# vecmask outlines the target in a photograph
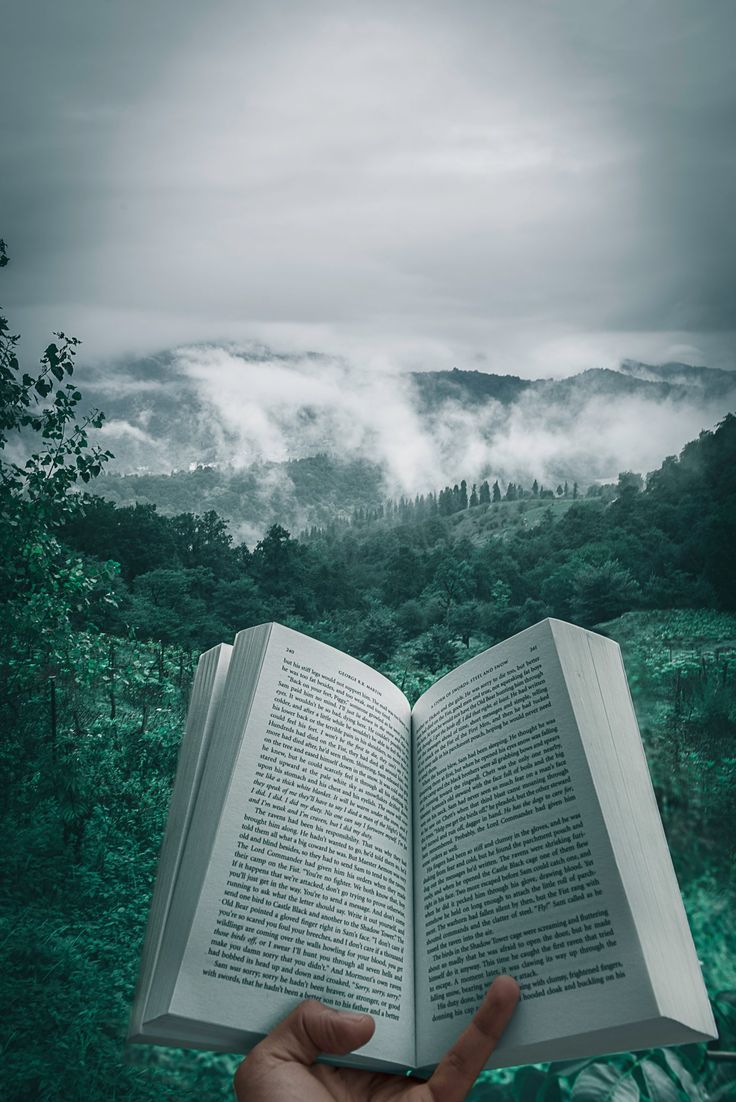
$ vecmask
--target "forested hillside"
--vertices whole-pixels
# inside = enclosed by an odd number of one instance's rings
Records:
[[[81,412],[81,394],[73,381],[75,340],[58,335],[33,373],[19,367],[17,339],[0,323],[0,444],[10,446],[19,432],[35,440],[28,462],[11,461],[9,446],[0,465],[0,596],[4,626],[0,655],[4,838],[3,863],[3,1098],[81,1100],[227,1097],[234,1059],[159,1049],[125,1058],[125,1029],[192,672],[198,652],[250,624],[276,618],[380,666],[412,699],[450,666],[549,614],[598,628],[621,641],[666,828],[711,995],[722,1027],[721,1047],[735,1048],[736,934],[727,919],[736,899],[733,869],[736,832],[731,801],[736,767],[736,582],[731,553],[736,543],[736,417],[730,416],[661,465],[645,485],[626,472],[606,494],[579,499],[574,487],[516,491],[460,485],[382,510],[357,499],[349,504],[353,523],[327,524],[299,540],[278,523],[250,547],[238,542],[216,511],[162,516],[152,504],[119,507],[90,493],[108,458],[88,437],[103,415]],[[478,1084],[475,1097],[521,1102],[704,1101],[731,1098],[730,1064],[708,1059],[703,1045],[685,1049],[499,1073]]]
[[[632,609],[694,607],[736,610],[736,584],[728,550],[736,534],[736,418],[729,415],[714,432],[705,433],[651,475],[646,486],[626,472],[606,495],[578,500],[569,489],[546,498],[542,489],[518,499],[513,485],[469,494],[466,485],[399,504],[363,520],[358,509],[352,524],[313,529],[306,543],[276,524],[252,549],[234,541],[225,522],[215,513],[162,516],[151,504],[117,508],[106,500],[88,496],[58,528],[65,545],[95,560],[117,562],[116,602],[97,609],[95,626],[101,630],[204,649],[250,623],[276,618],[306,629],[373,662],[418,662],[432,672],[464,656],[469,645],[488,645],[550,614],[590,626]]]
[[[119,505],[156,504],[163,513],[218,511],[239,537],[255,543],[276,522],[295,532],[351,516],[355,509],[374,510],[392,499],[440,490],[442,483],[496,481],[531,495],[535,480],[555,493],[558,485],[578,483],[582,493],[631,466],[646,472],[702,427],[716,423],[736,402],[736,373],[675,363],[654,366],[625,360],[618,370],[594,368],[560,379],[526,379],[513,375],[460,369],[416,371],[387,378],[325,355],[279,353],[264,347],[193,346],[153,357],[85,372],[93,391],[109,415],[101,437],[116,453],[115,462],[98,478],[96,492]]]

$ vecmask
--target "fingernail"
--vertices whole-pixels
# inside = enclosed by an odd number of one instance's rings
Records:
[[[369,1019],[369,1015],[364,1013],[350,1012],[341,1012],[341,1017],[349,1021],[356,1022],[362,1022]]]

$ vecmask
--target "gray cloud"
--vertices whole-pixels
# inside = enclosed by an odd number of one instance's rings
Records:
[[[79,333],[89,358],[207,339],[259,339],[350,356],[364,367],[470,366],[529,375],[561,373],[630,356],[661,361],[688,347],[694,360],[732,368],[734,319],[734,86],[730,45],[735,38],[736,8],[726,0],[697,5],[681,0],[548,4],[538,0],[405,4],[217,2],[204,6],[185,0],[116,5],[87,0],[16,2],[6,22],[3,75],[13,99],[0,149],[4,226],[13,256],[0,296],[34,347],[52,327]]]

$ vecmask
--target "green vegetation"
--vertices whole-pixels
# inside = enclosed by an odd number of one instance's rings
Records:
[[[188,511],[202,514],[214,509],[235,528],[255,526],[254,518],[258,518],[259,533],[276,521],[296,528],[326,525],[338,517],[348,519],[352,513],[373,511],[379,507],[384,495],[383,476],[379,466],[360,459],[337,461],[322,454],[288,461],[255,463],[244,469],[224,468],[203,464],[192,470],[182,470],[167,474],[148,474],[126,475],[103,473],[96,482],[96,492],[117,505],[156,505],[166,516]]]
[[[391,514],[315,531],[308,540],[297,540],[276,523],[252,550],[235,543],[224,521],[213,510],[162,517],[152,505],[118,506],[87,494],[109,456],[89,445],[88,430],[102,415],[80,416],[73,374],[76,340],[59,335],[33,374],[20,370],[16,338],[0,319],[0,592],[4,629],[0,650],[4,845],[2,903],[3,1099],[226,1098],[235,1058],[160,1049],[124,1054],[124,1034],[196,653],[251,623],[276,618],[367,659],[397,681],[412,700],[450,666],[550,613],[601,628],[622,644],[661,810],[711,995],[722,1025],[722,1048],[735,1048],[736,934],[728,922],[736,893],[733,875],[736,828],[730,803],[736,763],[736,580],[729,558],[736,534],[736,418],[731,417],[662,465],[643,488],[624,474],[614,491],[580,501],[573,493],[520,497],[467,486],[432,504],[398,503]],[[725,1099],[734,1095],[733,1065],[713,1062],[699,1047],[489,1074],[479,1080],[474,1096],[523,1102],[620,1102]]]

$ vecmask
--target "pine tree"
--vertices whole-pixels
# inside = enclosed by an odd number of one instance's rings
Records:
[[[466,480],[462,479],[460,485],[460,489],[458,501],[458,507],[460,510],[464,510],[468,508],[468,502],[467,485]]]
[[[539,497],[539,486],[538,482],[535,478],[532,484],[531,492],[533,497]]]
[[[477,490],[475,482],[472,486],[469,502],[469,507],[476,507],[479,503],[478,495]]]
[[[494,504],[495,504],[501,501],[501,491],[497,480],[493,483],[492,494],[492,499]]]
[[[491,494],[489,484],[487,480],[484,480],[481,484],[479,494],[479,502],[481,505],[486,504],[490,504],[491,500]]]

